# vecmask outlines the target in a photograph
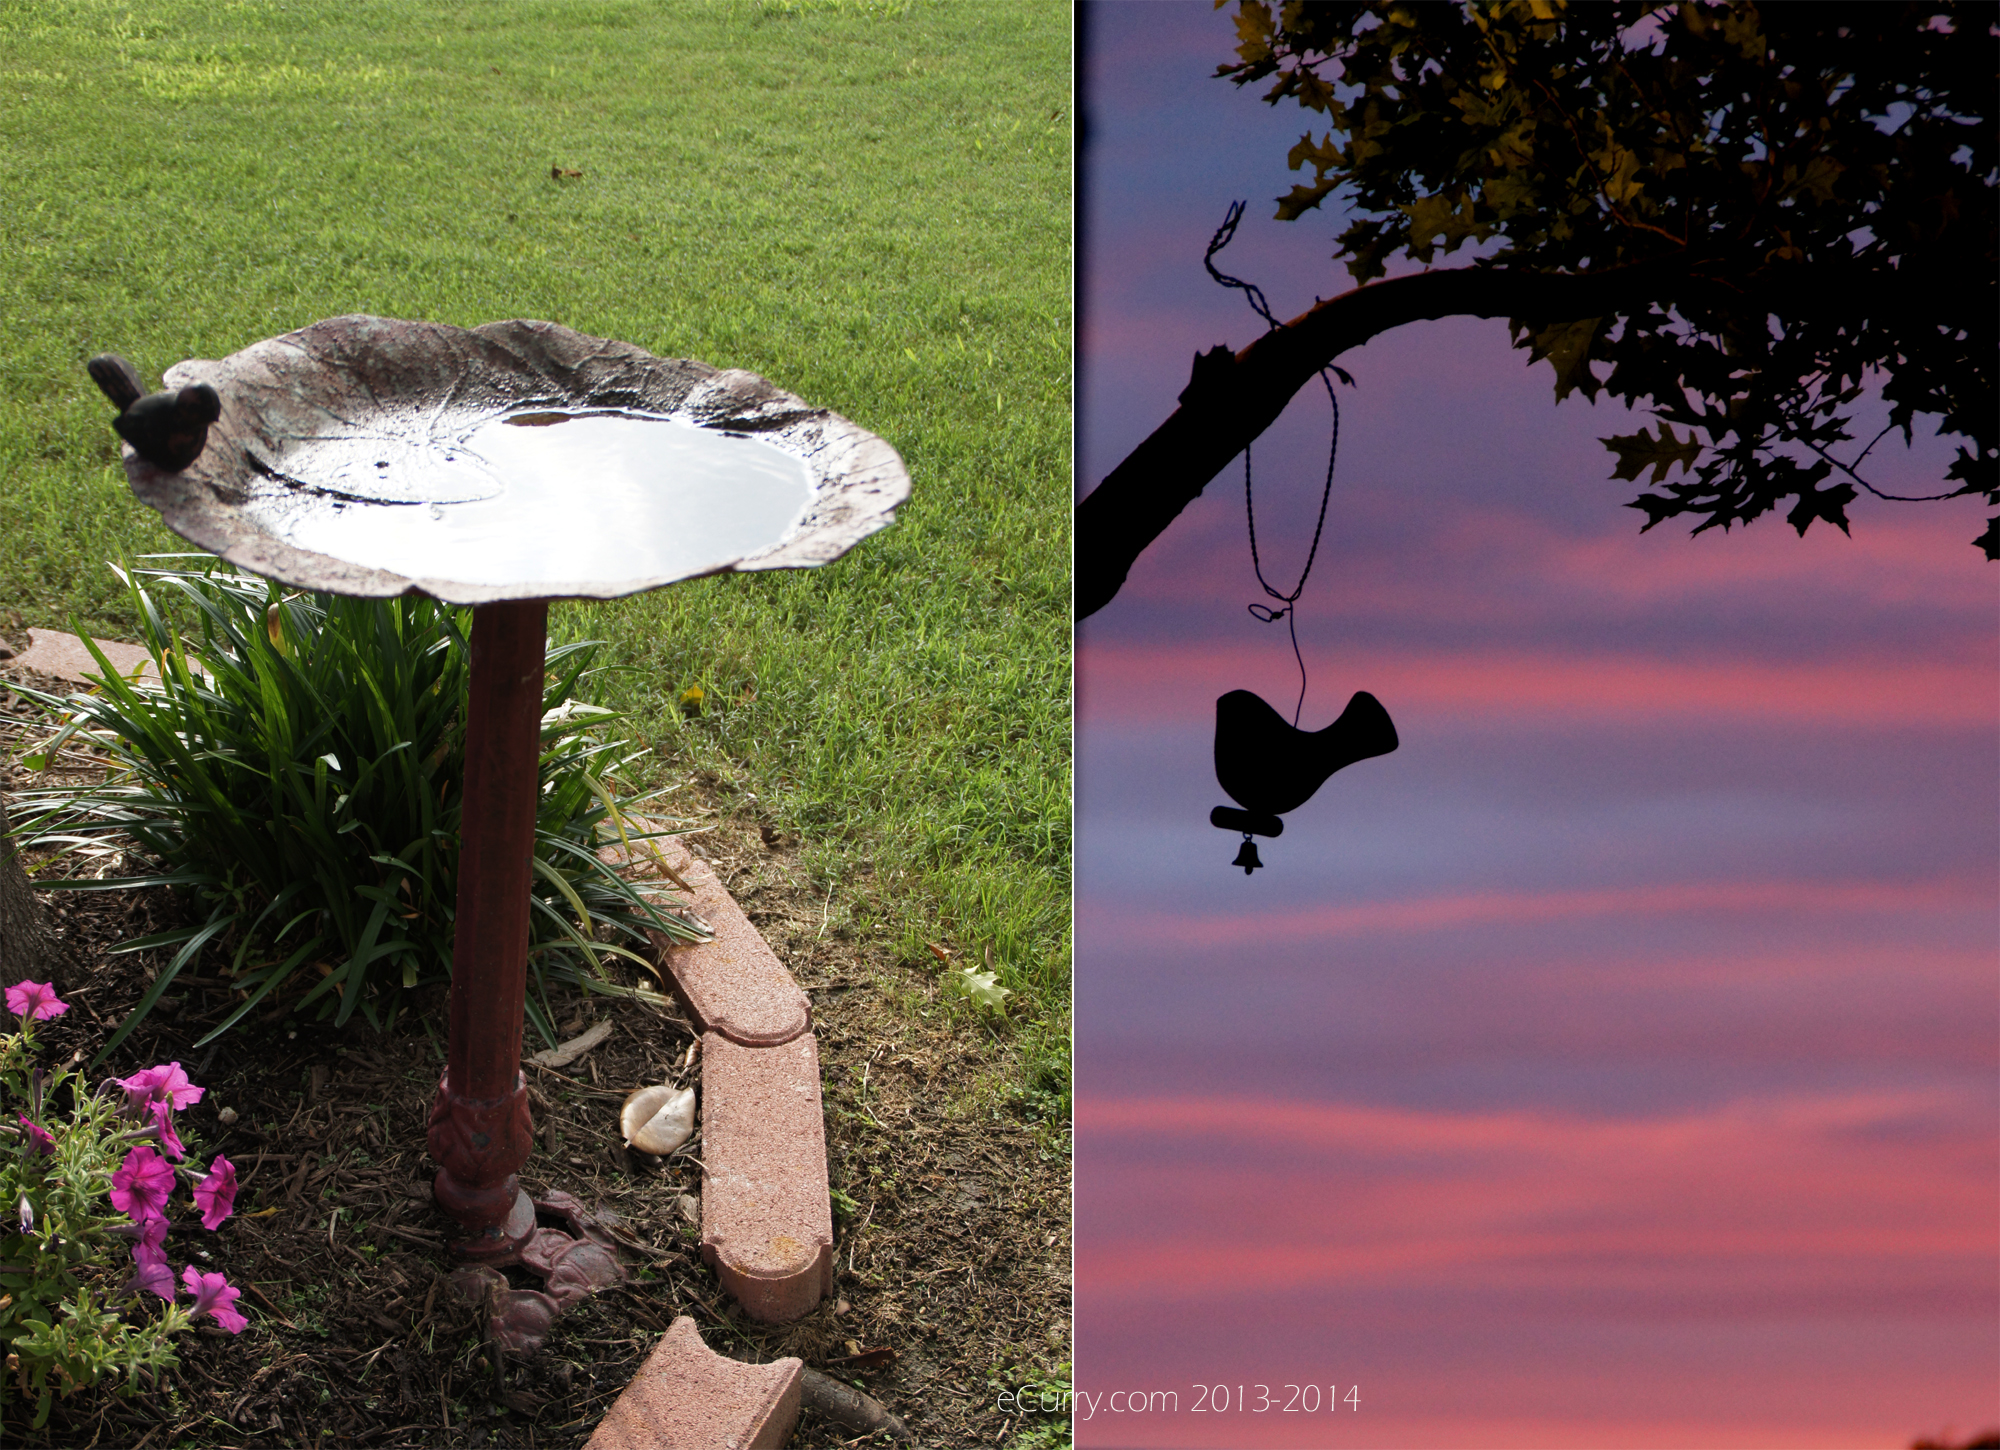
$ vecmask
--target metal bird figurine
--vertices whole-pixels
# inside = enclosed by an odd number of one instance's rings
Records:
[[[1261,865],[1251,835],[1280,836],[1283,826],[1278,816],[1307,802],[1330,775],[1353,762],[1393,752],[1400,742],[1388,712],[1370,692],[1356,692],[1339,718],[1319,732],[1300,730],[1253,692],[1237,689],[1217,698],[1214,761],[1219,785],[1242,809],[1215,807],[1210,822],[1219,828],[1244,832],[1243,844],[1234,863],[1249,874]]]
[[[174,473],[192,464],[206,446],[208,429],[220,416],[220,400],[213,386],[197,384],[174,391],[144,395],[140,376],[133,364],[121,356],[106,353],[90,358],[86,368],[107,398],[122,411],[113,421],[113,427],[148,463]]]

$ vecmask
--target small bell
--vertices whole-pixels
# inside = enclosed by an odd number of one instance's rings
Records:
[[[1231,865],[1242,867],[1247,876],[1264,864],[1260,861],[1254,841],[1246,832],[1238,853]]]

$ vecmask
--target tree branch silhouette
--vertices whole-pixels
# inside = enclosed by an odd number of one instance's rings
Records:
[[[1197,355],[1177,409],[1078,504],[1076,515],[1076,617],[1094,614],[1117,594],[1137,558],[1238,454],[1273,424],[1294,395],[1338,355],[1400,325],[1458,315],[1539,319],[1542,324],[1604,315],[1659,298],[1674,274],[1692,287],[1685,264],[1676,259],[1577,275],[1474,268],[1434,271],[1371,283],[1325,300],[1233,354],[1224,346]]]

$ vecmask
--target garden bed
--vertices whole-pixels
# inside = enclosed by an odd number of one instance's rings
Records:
[[[190,1220],[176,1227],[168,1258],[225,1273],[250,1324],[236,1337],[209,1326],[184,1336],[178,1368],[129,1398],[93,1391],[59,1402],[45,1432],[23,1433],[9,1408],[10,1443],[62,1445],[581,1445],[675,1315],[692,1315],[712,1349],[756,1361],[788,1354],[867,1388],[930,1446],[1003,1445],[1027,1428],[995,1408],[995,1394],[1069,1360],[1069,1162],[1065,1124],[1038,1121],[1031,1102],[1004,1090],[996,1029],[941,994],[936,972],[826,926],[820,901],[794,878],[782,826],[724,807],[727,791],[697,779],[673,798],[684,819],[706,829],[693,841],[814,1002],[836,1214],[835,1295],[791,1326],[746,1321],[700,1259],[700,1139],[659,1168],[635,1160],[618,1138],[617,1105],[633,1086],[700,1077],[686,1021],[636,1000],[580,995],[551,1001],[559,1026],[576,1031],[608,1016],[612,1036],[564,1071],[529,1067],[538,1150],[521,1175],[531,1193],[555,1188],[617,1213],[652,1253],[626,1256],[632,1281],[565,1314],[537,1355],[503,1362],[486,1347],[477,1313],[448,1287],[447,1221],[431,1206],[424,1124],[443,1058],[444,990],[383,1033],[285,1019],[255,1020],[202,1049],[193,1045],[227,1010],[230,984],[196,962],[97,1075],[124,1075],[158,1062],[179,1061],[207,1096],[179,1117],[192,1157],[229,1156],[242,1176],[236,1214],[211,1235]],[[118,944],[171,924],[179,907],[165,890],[45,893],[68,953],[67,1016],[42,1024],[43,1057],[93,1054],[144,992],[165,953],[108,954]],[[807,1414],[793,1444],[863,1443]],[[878,1348],[867,1371],[837,1361]]]

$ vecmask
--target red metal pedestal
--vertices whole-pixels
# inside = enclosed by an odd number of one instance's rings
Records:
[[[430,1112],[428,1148],[440,1168],[433,1185],[435,1200],[468,1234],[454,1249],[471,1259],[511,1259],[536,1229],[534,1209],[515,1176],[532,1148],[526,1087],[520,1069],[548,601],[527,599],[476,606],[471,637],[471,672],[447,1068]]]

